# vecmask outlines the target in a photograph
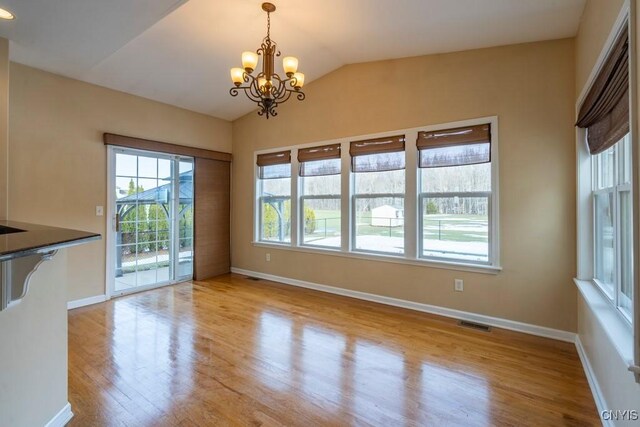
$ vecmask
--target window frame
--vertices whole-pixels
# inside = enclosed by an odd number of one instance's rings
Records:
[[[275,147],[254,152],[254,213],[253,245],[259,247],[281,249],[336,256],[473,272],[496,274],[502,270],[500,262],[499,193],[499,125],[497,115],[472,119],[362,135],[350,136],[329,140],[308,142],[304,144]],[[491,192],[489,202],[489,261],[485,263],[432,257],[422,257],[421,228],[422,224],[419,180],[418,153],[416,143],[418,132],[439,130],[458,127],[487,124],[491,125],[492,132],[491,151]],[[382,195],[404,198],[404,254],[355,249],[355,205],[357,196],[355,192],[355,174],[351,170],[351,157],[349,153],[349,142],[353,141],[393,136],[400,134],[405,134],[405,192],[397,194],[393,193]],[[301,187],[302,179],[299,175],[297,156],[298,149],[332,144],[341,143],[341,195],[333,195],[341,200],[341,247],[328,247],[303,243],[303,200],[318,196],[305,196]],[[273,242],[260,240],[261,225],[260,210],[260,181],[256,161],[259,154],[271,153],[291,149],[291,242]],[[368,197],[373,196],[364,194],[360,197]],[[323,195],[319,198],[330,198]]]
[[[482,119],[476,119],[459,122],[423,127],[427,131],[437,131],[460,127],[486,124],[490,124],[491,139],[490,156],[490,191],[469,191],[438,193],[422,192],[422,181],[419,166],[416,178],[418,182],[417,190],[418,194],[418,213],[417,217],[418,221],[417,235],[418,239],[417,258],[428,261],[461,264],[485,265],[491,267],[500,267],[499,204],[499,137],[498,118],[494,116]],[[467,262],[450,258],[423,255],[424,243],[423,233],[424,229],[423,211],[425,198],[457,197],[488,197],[488,253],[486,262]]]
[[[342,247],[343,237],[340,233],[340,245],[336,246],[327,246],[310,243],[305,243],[304,238],[305,238],[304,229],[305,225],[304,216],[304,204],[305,200],[337,200],[341,201],[341,194],[313,195],[304,195],[299,196],[300,202],[298,208],[298,216],[303,219],[297,222],[299,227],[298,234],[300,237],[299,242],[299,246],[304,247],[317,248],[322,250],[326,249],[331,250],[338,250]],[[342,224],[342,203],[341,206],[341,216],[340,221]],[[326,223],[325,228],[326,230]]]
[[[626,298],[632,308],[634,302],[622,293],[622,264],[621,231],[622,227],[620,206],[621,193],[628,192],[633,200],[632,174],[630,173],[629,182],[621,182],[621,154],[626,157],[631,155],[631,138],[629,133],[614,146],[613,177],[612,186],[600,188],[599,183],[601,162],[596,160],[595,156],[590,156],[591,190],[591,243],[592,281],[619,315],[629,324],[633,325],[633,308],[629,314],[623,310],[620,303],[621,299]],[[614,277],[611,289],[596,277],[598,264],[597,255],[598,251],[597,240],[596,204],[594,199],[598,196],[612,194],[613,203],[612,210],[613,223]],[[629,166],[632,166],[632,158],[628,158]],[[623,142],[629,146],[618,145]]]
[[[419,214],[418,217],[419,222],[418,229],[418,257],[422,259],[444,261],[456,261],[455,258],[451,258],[434,256],[424,256],[424,214],[424,200],[428,198],[449,198],[453,197],[472,198],[487,198],[488,204],[488,218],[487,222],[488,232],[488,250],[486,262],[476,262],[480,265],[492,265],[493,255],[493,247],[492,243],[493,233],[493,224],[492,219],[493,215],[492,196],[492,191],[486,192],[457,192],[437,193],[419,192],[418,197]]]
[[[340,176],[340,191],[338,194],[308,195],[304,195],[304,176],[300,176],[300,168],[301,164],[298,160],[298,149],[320,146],[333,145],[325,142],[318,144],[308,144],[291,147],[292,155],[292,164],[295,156],[295,166],[292,165],[292,181],[295,174],[296,185],[292,184],[292,191],[294,187],[296,191],[296,197],[297,243],[297,247],[304,248],[317,249],[323,251],[340,251],[343,247],[345,243],[343,232],[343,200],[342,196],[343,190],[342,180],[344,164],[343,160],[344,154],[344,146],[341,146],[340,169],[340,174],[326,176]],[[304,200],[340,200],[341,212],[340,225],[341,223],[340,245],[336,247],[330,246],[316,245],[304,242],[304,229],[305,225],[304,216]]]
[[[405,193],[368,193],[350,194],[351,202],[351,242],[353,246],[352,252],[357,253],[378,255],[383,256],[404,258],[407,251],[406,244],[406,238],[404,239],[403,252],[399,253],[372,250],[370,249],[361,249],[356,247],[357,231],[357,212],[356,207],[358,199],[394,198],[399,198],[403,199],[403,207],[406,200],[406,190]],[[403,215],[403,232],[406,233],[406,219]],[[355,187],[355,174],[352,174],[354,182]],[[405,181],[406,179],[406,168],[405,170]]]
[[[263,196],[263,185],[265,180],[259,177],[259,166],[256,166],[257,156],[256,154],[254,161],[255,171],[254,175],[255,189],[255,201],[254,205],[255,229],[254,237],[255,241],[264,244],[286,246],[290,245],[290,242],[284,241],[271,241],[262,239],[263,233],[263,227],[262,204],[265,199],[282,199],[290,201],[290,224],[291,232],[290,241],[293,241],[293,194],[290,190],[289,196],[276,195],[274,196]],[[286,178],[276,178],[279,179],[290,179],[290,186],[293,180],[293,176]]]

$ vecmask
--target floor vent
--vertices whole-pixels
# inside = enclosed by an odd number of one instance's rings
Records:
[[[248,276],[247,275],[246,279],[254,281],[260,281],[260,278]]]
[[[462,320],[458,322],[460,326],[477,330],[485,332],[489,332],[491,331],[491,327],[486,325],[476,323],[468,321]]]

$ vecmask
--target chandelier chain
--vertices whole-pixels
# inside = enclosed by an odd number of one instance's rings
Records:
[[[270,14],[271,13],[267,12],[267,39],[271,40],[270,39]]]

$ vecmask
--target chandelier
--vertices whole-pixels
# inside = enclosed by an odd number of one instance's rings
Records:
[[[304,73],[297,72],[298,64],[298,59],[292,56],[283,58],[283,66],[286,78],[282,78],[274,70],[275,58],[281,55],[275,42],[270,37],[270,14],[276,10],[275,4],[266,2],[262,4],[262,8],[267,14],[267,34],[260,47],[256,52],[247,51],[242,53],[242,68],[232,68],[230,72],[234,87],[230,89],[231,96],[237,96],[242,90],[249,99],[257,103],[259,108],[258,114],[267,118],[277,115],[276,107],[285,102],[294,94],[300,102],[305,99],[305,95],[301,90],[304,84]],[[256,75],[253,74],[258,64],[258,56],[262,56],[262,71]]]

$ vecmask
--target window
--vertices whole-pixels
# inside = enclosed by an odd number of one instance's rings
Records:
[[[291,242],[291,151],[286,151],[258,155],[257,160],[258,171],[259,217],[259,239],[263,241],[284,243]]]
[[[355,250],[400,254],[404,254],[404,224],[405,166],[405,137],[402,135],[354,142],[350,143],[350,152],[352,159],[352,171],[354,175],[354,195],[353,199],[354,225],[354,245]]]
[[[279,244],[281,248],[305,251],[330,251],[334,255],[385,260],[391,262],[424,265],[428,262],[434,266],[486,272],[499,272],[497,165],[497,118],[493,117],[428,127],[407,129],[355,138],[281,148],[277,151],[256,153],[255,244]]]
[[[420,257],[427,258],[482,263],[491,263],[490,243],[491,213],[491,140],[489,124],[418,133],[419,169],[420,192],[419,196],[420,246]]]
[[[302,221],[299,221],[303,245],[337,248],[341,248],[341,175],[341,148],[339,143],[326,146],[298,149],[299,172],[301,183],[301,190],[300,205]]]
[[[594,227],[594,280],[627,318],[632,319],[632,274],[631,169],[630,141],[628,135],[613,146],[598,154],[592,156],[592,160]]]

